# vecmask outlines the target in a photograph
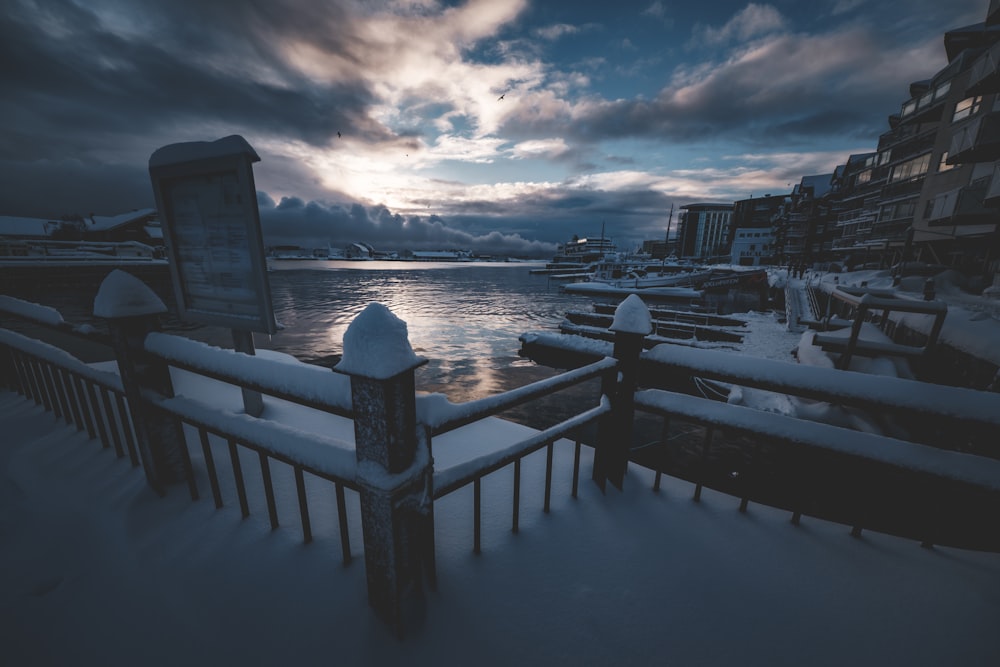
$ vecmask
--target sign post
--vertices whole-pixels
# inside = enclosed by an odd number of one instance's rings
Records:
[[[190,142],[167,145],[155,151],[149,159],[149,171],[164,234],[173,286],[181,319],[231,328],[235,350],[254,355],[252,331],[273,334],[277,328],[273,313],[252,168],[260,158],[242,136],[232,135],[213,142]],[[264,407],[259,393],[243,389],[244,404],[247,414],[259,416]]]

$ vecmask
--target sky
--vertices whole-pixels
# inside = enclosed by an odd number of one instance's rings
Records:
[[[983,21],[988,0],[905,0],[889,3],[866,0],[680,3],[663,1],[401,0],[315,2],[300,0],[8,0],[0,22],[0,215],[55,217],[71,213],[109,215],[154,205],[147,167],[150,154],[162,145],[242,134],[262,158],[254,169],[265,242],[318,246],[364,241],[380,249],[469,249],[500,254],[546,256],[569,237],[608,234],[624,249],[664,236],[672,208],[695,202],[725,202],[787,191],[805,175],[830,173],[851,154],[873,150],[891,115],[908,97],[909,83],[929,78],[946,65],[943,31]]]

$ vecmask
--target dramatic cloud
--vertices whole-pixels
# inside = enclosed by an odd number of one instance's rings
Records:
[[[728,0],[696,6],[656,1],[633,5],[595,2],[550,3],[533,0],[212,0],[8,0],[0,17],[0,183],[0,215],[56,216],[76,212],[116,213],[153,204],[146,167],[149,155],[162,145],[242,134],[263,158],[255,167],[256,186],[277,204],[264,209],[267,233],[307,244],[358,240],[416,248],[442,244],[480,249],[492,244],[534,253],[605,222],[630,242],[658,236],[671,204],[740,198],[750,192],[775,191],[807,174],[829,172],[852,152],[873,149],[888,114],[897,111],[911,81],[928,78],[946,64],[941,42],[944,29],[984,20],[987,0],[874,2],[758,3]]]

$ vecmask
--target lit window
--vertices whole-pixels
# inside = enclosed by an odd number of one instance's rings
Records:
[[[952,169],[955,165],[947,163],[948,151],[942,152],[938,167],[938,172],[943,172]]]
[[[980,110],[982,99],[980,95],[962,100],[956,104],[952,122],[956,122],[975,114]]]
[[[930,162],[930,154],[928,153],[919,157],[897,165],[892,170],[889,180],[892,182],[897,182],[919,177],[925,174],[928,170]]]

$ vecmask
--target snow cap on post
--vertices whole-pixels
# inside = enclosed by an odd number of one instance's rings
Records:
[[[167,309],[162,300],[141,280],[129,273],[117,268],[104,279],[95,298],[93,315],[97,317],[108,319],[161,314],[166,313]]]
[[[151,156],[149,160],[149,167],[153,168],[176,164],[192,162],[236,155],[246,154],[252,162],[257,162],[261,159],[247,141],[241,135],[231,135],[214,141],[187,142],[171,144],[157,149]]]
[[[631,293],[616,309],[612,325],[609,327],[610,331],[616,332],[640,334],[644,336],[652,333],[652,322],[649,309],[639,296]]]
[[[344,334],[342,359],[334,368],[336,372],[378,380],[385,380],[422,365],[427,360],[414,353],[409,342],[406,322],[395,316],[384,304],[372,302],[351,323]]]

